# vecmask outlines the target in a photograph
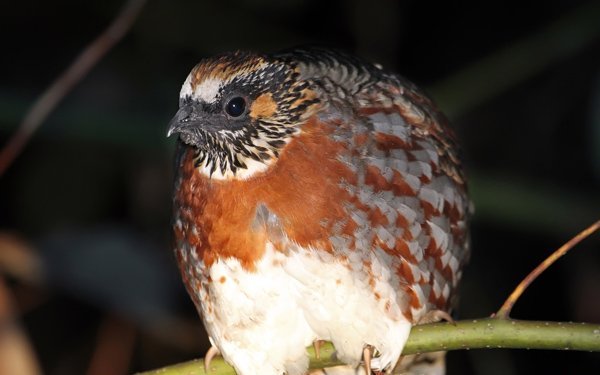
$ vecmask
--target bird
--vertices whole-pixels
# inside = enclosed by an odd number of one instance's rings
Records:
[[[324,47],[298,47],[271,53],[244,51],[227,52],[201,60],[186,77],[179,94],[179,109],[168,126],[167,136],[178,135],[175,153],[172,227],[175,257],[186,288],[201,317],[211,344],[207,361],[219,352],[239,375],[305,375],[309,364],[307,346],[329,340],[348,374],[388,374],[400,368],[424,368],[434,360],[401,354],[413,325],[450,318],[457,301],[457,288],[470,253],[468,223],[472,211],[458,142],[444,115],[425,93],[407,79],[352,54]],[[444,373],[443,358],[434,367],[429,373]]]

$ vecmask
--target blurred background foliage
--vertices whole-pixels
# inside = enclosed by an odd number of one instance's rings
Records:
[[[473,256],[463,282],[460,317],[484,317],[496,310],[521,278],[555,248],[600,217],[600,2],[587,0],[426,2],[381,0],[323,1],[230,0],[224,1],[149,1],[128,35],[83,80],[41,127],[20,157],[0,179],[0,328],[0,374],[3,361],[21,361],[22,374],[126,374],[201,356],[208,346],[201,324],[182,287],[170,249],[170,201],[173,140],[164,138],[166,125],[177,109],[179,88],[192,66],[203,57],[234,49],[269,51],[306,43],[342,48],[383,64],[427,89],[452,121],[461,138],[476,212],[472,226]],[[0,76],[0,141],[4,144],[37,96],[116,15],[122,1],[6,1],[0,7],[2,54]],[[514,318],[600,322],[600,254],[598,236],[583,243],[533,284],[513,310]],[[449,374],[600,373],[600,355],[591,353],[491,350],[454,352],[449,355]],[[21,348],[24,355],[1,357],[6,345]]]

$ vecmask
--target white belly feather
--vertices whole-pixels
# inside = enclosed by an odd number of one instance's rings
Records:
[[[317,339],[332,341],[336,348],[338,359],[355,366],[359,364],[364,346],[368,344],[374,346],[380,355],[372,361],[374,369],[395,365],[410,331],[411,324],[400,314],[389,313],[400,310],[398,306],[384,306],[384,301],[396,301],[395,292],[387,283],[378,281],[375,286],[381,298],[374,298],[373,288],[361,274],[324,252],[296,247],[284,254],[274,250],[272,245],[268,244],[263,258],[256,263],[256,269],[251,272],[245,270],[237,259],[231,258],[217,261],[208,269],[199,274],[210,275],[211,281],[201,280],[208,288],[208,296],[201,295],[203,319],[211,340],[220,350],[226,360],[234,365],[239,375],[280,375],[285,372],[290,375],[305,374],[308,364],[305,348]]]

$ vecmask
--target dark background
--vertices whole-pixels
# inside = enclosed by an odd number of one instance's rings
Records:
[[[233,49],[271,51],[300,44],[313,43],[345,49],[378,62],[425,87],[451,119],[462,141],[476,212],[472,226],[473,254],[463,282],[460,313],[463,318],[488,316],[497,309],[519,281],[549,253],[600,217],[600,1],[553,0],[534,2],[510,1],[443,2],[374,0],[302,1],[251,0],[239,1],[149,1],[130,32],[65,99],[35,135],[22,154],[0,180],[0,283],[12,302],[12,317],[19,321],[43,374],[119,374],[150,369],[203,355],[208,346],[199,320],[183,289],[171,254],[169,225],[173,140],[165,138],[166,124],[177,109],[179,89],[190,69],[203,57]],[[111,1],[4,2],[0,7],[0,141],[3,146],[36,97],[117,14],[123,2]],[[578,246],[538,279],[515,306],[512,317],[526,319],[600,322],[600,256],[598,235]],[[474,350],[449,353],[449,374],[600,373],[600,355],[592,353],[502,350]]]

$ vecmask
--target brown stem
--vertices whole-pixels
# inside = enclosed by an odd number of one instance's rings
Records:
[[[508,319],[510,313],[514,305],[525,290],[534,280],[557,260],[584,239],[600,228],[600,220],[599,220],[578,234],[549,256],[524,278],[514,290],[494,316],[501,319]]]
[[[128,374],[135,346],[136,331],[132,324],[114,315],[110,315],[105,317],[100,327],[96,346],[86,373],[88,375],[95,375],[112,374],[110,375]]]
[[[0,274],[0,374],[36,375],[41,374],[41,370],[36,358],[32,347],[26,335],[18,323],[18,317],[13,304],[11,293]]]
[[[109,27],[84,49],[68,68],[58,77],[34,103],[17,129],[0,153],[0,178],[21,152],[33,134],[52,111],[65,96],[90,70],[127,32],[135,20],[147,0],[129,0]]]

